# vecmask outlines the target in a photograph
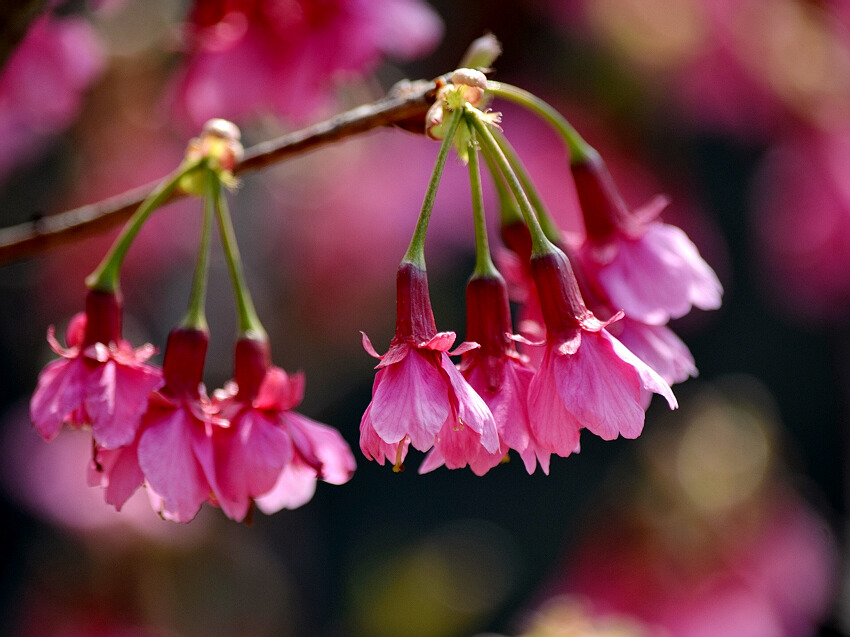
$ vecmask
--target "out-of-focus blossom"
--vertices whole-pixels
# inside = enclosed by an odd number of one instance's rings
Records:
[[[847,180],[850,169],[850,131],[833,134],[805,131],[788,138],[771,151],[761,168],[755,189],[753,233],[758,248],[756,252],[764,269],[764,284],[792,315],[805,319],[817,318],[826,319],[844,316],[850,308],[850,187]]]
[[[828,610],[836,580],[837,550],[827,524],[776,476],[779,463],[771,447],[771,430],[764,390],[750,379],[735,377],[688,400],[685,422],[656,429],[657,435],[644,443],[644,465],[634,471],[633,487],[627,490],[628,503],[592,522],[575,553],[558,589],[587,598],[597,613],[625,613],[662,628],[672,637],[702,637],[706,635],[793,637],[812,634]],[[622,484],[615,488],[622,498]]]
[[[404,262],[399,268],[397,278],[397,316],[396,333],[386,354],[378,355],[364,333],[364,348],[373,356],[380,359],[371,402],[361,421],[361,449],[367,457],[383,464],[385,459],[400,467],[407,449],[407,442],[422,452],[434,446],[450,468],[464,466],[473,459],[470,455],[479,445],[492,454],[499,450],[499,439],[493,416],[481,397],[472,389],[449,358],[448,351],[456,339],[453,332],[437,333],[429,296],[426,272],[416,265]],[[460,354],[477,345],[465,343],[454,352]]]
[[[442,35],[442,22],[431,8],[419,0],[299,0],[292,2],[277,2],[273,0],[215,0],[195,2],[186,29],[190,53],[177,93],[177,107],[197,127],[212,116],[238,120],[267,112],[301,119],[328,102],[333,82],[342,76],[370,72],[384,54],[404,59],[416,57],[430,51]]]
[[[131,443],[135,437],[151,391],[162,384],[161,370],[145,362],[154,354],[154,346],[148,345],[135,349],[121,337],[122,308],[120,298],[114,293],[89,290],[86,299],[86,311],[75,316],[67,330],[67,349],[61,347],[54,337],[52,329],[47,333],[51,346],[62,358],[47,365],[40,375],[38,385],[31,401],[31,417],[36,428],[45,439],[50,440],[56,436],[64,423],[77,427],[91,424],[93,437],[99,446],[112,449]]]
[[[722,287],[714,272],[700,256],[698,250],[681,229],[661,222],[656,219],[668,202],[661,196],[640,209],[629,212],[600,156],[588,160],[571,166],[584,218],[587,238],[576,253],[586,275],[598,281],[613,304],[632,318],[647,324],[662,325],[689,312],[692,306],[704,309],[716,309],[721,305]]]
[[[355,469],[355,461],[348,446],[336,430],[311,420],[293,411],[303,398],[304,374],[289,376],[281,369],[271,365],[268,341],[243,338],[237,342],[234,365],[234,380],[221,391],[214,392],[214,403],[221,417],[229,421],[230,427],[214,429],[215,463],[218,489],[218,503],[229,517],[238,521],[244,520],[254,500],[265,513],[300,506],[311,498],[318,478],[338,485],[347,482]]]
[[[641,392],[645,390],[663,395],[672,409],[678,406],[668,384],[655,372],[607,332],[605,323],[596,318],[585,306],[568,259],[560,250],[554,248],[549,253],[532,258],[531,267],[546,328],[546,338],[543,358],[529,388],[529,400],[532,429],[542,449],[567,457],[579,447],[580,429],[586,428],[603,439],[610,440],[622,435],[630,439],[640,436],[645,416]]]
[[[0,73],[0,137],[3,141],[3,151],[0,155],[0,180],[6,177],[13,168],[29,161],[37,155],[52,136],[67,128],[78,114],[85,92],[101,73],[104,62],[101,47],[91,27],[82,19],[70,17],[60,18],[46,15],[36,19]]]
[[[845,118],[850,107],[850,40],[846,26],[840,23],[843,2],[808,3],[803,0],[756,0],[745,2],[705,0],[595,0],[580,2],[587,21],[577,20],[574,10],[565,16],[565,24],[580,25],[619,52],[626,61],[679,101],[696,122],[702,126],[729,131],[745,138],[770,134],[791,117],[826,127]],[[550,3],[555,11],[561,13],[564,2]]]

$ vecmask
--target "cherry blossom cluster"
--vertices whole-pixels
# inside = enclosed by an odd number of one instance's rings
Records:
[[[367,457],[401,470],[410,446],[428,454],[418,470],[423,473],[444,465],[451,469],[468,466],[479,476],[503,461],[511,448],[519,454],[530,474],[538,464],[548,474],[551,454],[565,457],[579,450],[583,428],[606,440],[639,437],[652,393],[661,394],[672,409],[678,405],[669,386],[696,374],[693,358],[684,343],[667,326],[669,319],[684,316],[691,308],[714,309],[721,304],[722,286],[683,231],[657,219],[667,201],[662,197],[637,210],[630,210],[624,203],[600,156],[548,105],[521,89],[488,81],[482,72],[465,68],[453,73],[426,117],[427,134],[444,141],[411,244],[397,272],[397,329],[387,352],[380,356],[364,334],[366,352],[379,359],[371,401],[360,423],[360,447]],[[453,143],[469,164],[476,235],[476,266],[467,287],[467,340],[453,351],[455,332],[438,332],[430,304],[423,247],[432,204],[446,158]],[[563,135],[571,153],[571,170],[587,230],[580,240],[562,238],[517,156],[499,130],[500,115],[478,109],[492,96],[511,99],[543,116]],[[504,268],[520,307],[521,335],[513,332],[507,283],[490,258],[478,165],[479,152],[485,156],[501,199],[503,239],[512,253]],[[449,356],[462,356],[457,366]]]
[[[41,374],[31,404],[31,418],[39,434],[51,441],[64,426],[91,428],[93,453],[89,466],[89,484],[104,487],[106,501],[118,508],[143,484],[154,507],[164,518],[185,522],[192,520],[204,502],[219,506],[229,518],[240,521],[249,519],[254,506],[267,513],[302,505],[312,497],[317,479],[336,484],[347,482],[355,469],[353,454],[338,432],[294,411],[304,396],[304,374],[290,375],[271,363],[269,340],[258,319],[244,281],[230,218],[220,190],[233,180],[231,171],[241,152],[238,129],[230,123],[215,119],[206,126],[203,135],[190,144],[185,163],[144,202],[96,271],[89,277],[85,311],[75,316],[67,328],[66,347],[60,346],[51,327],[47,338],[60,359],[49,363]],[[122,299],[118,283],[119,268],[130,243],[151,212],[178,188],[205,198],[204,227],[189,311],[168,337],[162,369],[148,362],[156,349],[150,344],[135,348],[122,337]],[[204,310],[210,226],[216,214],[235,289],[240,329],[235,348],[233,379],[209,398],[202,380],[209,335]]]

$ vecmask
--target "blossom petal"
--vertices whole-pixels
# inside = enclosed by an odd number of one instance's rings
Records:
[[[314,453],[321,462],[321,479],[327,482],[338,485],[347,482],[351,477],[356,468],[356,462],[348,444],[336,429],[320,423],[298,413],[290,411],[283,416],[291,426],[296,426],[302,430],[310,441]]]
[[[130,365],[122,365],[113,360],[108,360],[91,371],[87,384],[85,406],[92,425],[93,435],[98,444],[107,449],[113,449],[130,444],[135,438],[141,418],[146,410],[150,393],[164,384],[160,370],[147,364]]]
[[[450,408],[447,388],[433,360],[414,350],[399,363],[383,368],[371,405],[371,423],[378,436],[387,443],[396,443],[408,435],[413,446],[421,451],[427,451],[433,444],[434,438],[447,418]]]
[[[143,422],[145,429],[140,437],[138,451],[139,464],[151,486],[163,501],[163,510],[178,521],[188,522],[196,515],[202,503],[209,499],[211,488],[204,470],[195,454],[195,447],[191,429],[204,427],[184,409],[149,411]]]
[[[457,411],[458,424],[467,426],[480,435],[480,443],[488,452],[493,453],[499,449],[499,439],[493,415],[485,402],[469,384],[445,353],[441,360],[442,368],[451,384],[458,402]]]
[[[296,466],[290,464],[285,467],[271,491],[255,499],[257,507],[266,514],[272,514],[284,508],[289,509],[295,509],[308,502],[313,497],[316,487],[316,473],[311,469],[302,465]]]
[[[52,440],[59,432],[64,422],[68,421],[75,426],[86,424],[81,420],[84,410],[85,387],[88,380],[89,371],[81,358],[54,360],[46,366],[39,376],[38,384],[30,403],[30,417],[39,433],[47,440]]]
[[[558,390],[554,361],[557,356],[550,343],[546,348],[539,368],[529,386],[529,413],[532,433],[542,449],[556,454],[562,457],[567,457],[574,451],[579,442],[581,425],[575,415],[566,409],[563,399]]]

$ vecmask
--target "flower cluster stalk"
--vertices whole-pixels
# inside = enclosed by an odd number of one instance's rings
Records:
[[[538,256],[552,252],[555,248],[546,236],[519,179],[487,124],[482,118],[482,112],[467,104],[465,112],[467,120],[476,132],[479,140],[485,151],[491,155],[504,177],[520,208],[532,239],[532,256]]]
[[[424,243],[430,218],[443,170],[462,117],[462,111],[456,110],[452,114],[445,136],[442,141],[432,175],[425,196],[422,207],[410,244],[402,262],[408,262],[425,270]]]
[[[182,327],[205,332],[208,331],[205,309],[208,274],[211,230],[215,210],[215,201],[213,197],[213,191],[219,187],[217,177],[213,171],[207,170],[204,175],[205,187],[204,207],[200,242],[198,256],[193,281],[188,310],[181,323]]]
[[[572,164],[584,163],[598,155],[597,151],[585,141],[572,125],[553,107],[528,91],[509,84],[493,81],[488,81],[487,90],[494,95],[511,101],[537,114],[554,128],[566,143],[570,153],[570,160]]]
[[[151,214],[171,198],[183,178],[196,170],[200,169],[205,159],[182,162],[178,169],[167,177],[150,193],[127,223],[109,251],[98,266],[86,279],[86,284],[89,289],[107,292],[118,292],[119,286],[120,270],[127,252],[138,233]]]
[[[222,186],[217,180],[215,186],[212,190],[211,194],[216,210],[223,248],[231,277],[237,308],[240,338],[247,338],[259,340],[266,340],[267,336],[257,314],[244,277],[242,262],[237,243],[233,226],[226,199],[222,194]]]
[[[470,130],[470,147],[468,155],[468,163],[472,200],[476,249],[476,261],[473,276],[484,277],[495,277],[499,276],[491,257],[488,240],[486,222],[484,212],[482,187],[478,156],[479,152],[476,142],[476,136],[474,130]]]

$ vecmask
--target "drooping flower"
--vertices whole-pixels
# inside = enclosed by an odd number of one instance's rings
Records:
[[[219,504],[227,516],[238,521],[245,519],[253,501],[266,513],[299,506],[312,498],[317,478],[336,484],[348,482],[355,468],[355,461],[347,444],[337,431],[292,411],[302,400],[304,388],[304,374],[289,376],[281,369],[270,365],[269,343],[263,339],[240,338],[236,343],[234,380],[213,395],[220,416],[230,421],[230,428],[215,428],[213,437]]]
[[[197,126],[213,116],[237,120],[268,112],[301,119],[329,101],[334,80],[343,74],[356,74],[372,71],[384,53],[399,58],[413,58],[428,52],[442,36],[442,25],[436,13],[420,0],[301,0],[283,3],[272,0],[207,0],[196,2],[190,15],[187,30],[190,57],[178,88],[177,107]]]
[[[630,212],[620,195],[603,161],[597,154],[584,161],[571,166],[586,227],[586,240],[576,254],[586,275],[597,280],[613,304],[634,319],[647,324],[664,325],[672,318],[678,318],[688,313],[693,306],[706,310],[721,307],[722,287],[714,272],[700,256],[698,250],[682,230],[656,219],[668,202],[664,197],[657,197],[642,208]]]
[[[519,354],[511,337],[512,331],[506,284],[500,276],[473,276],[467,285],[467,338],[481,346],[465,353],[459,368],[472,387],[483,399],[493,414],[500,440],[499,450],[491,454],[479,446],[470,456],[469,466],[479,476],[502,461],[509,448],[517,451],[522,459],[528,472],[533,473],[538,459],[544,472],[548,473],[550,453],[539,449],[530,428],[527,397],[528,387],[535,372]],[[454,448],[446,446],[445,439],[432,450],[420,469],[421,473],[444,463],[451,469],[456,462]]]
[[[672,409],[678,406],[668,384],[605,329],[610,322],[619,319],[619,314],[606,322],[599,321],[585,306],[569,261],[562,251],[553,246],[548,253],[532,258],[531,268],[540,301],[546,329],[545,349],[540,366],[530,384],[529,399],[532,431],[542,448],[562,456],[571,454],[579,446],[580,430],[584,428],[608,441],[617,437],[635,438],[642,432],[645,415],[640,393],[644,390],[663,395]]]
[[[213,443],[213,428],[227,426],[227,422],[218,417],[206,394],[202,381],[204,363],[209,337],[205,330],[178,327],[171,331],[167,343],[163,368],[165,383],[163,387],[152,394],[147,411],[142,420],[138,445],[138,463],[150,488],[161,498],[160,514],[165,518],[187,523],[194,518],[204,501],[216,502],[218,490],[215,479]]]
[[[40,375],[37,387],[30,404],[30,414],[35,427],[46,440],[54,439],[65,422],[74,428],[90,424],[95,441],[104,448],[113,449],[129,444],[134,440],[142,416],[146,409],[149,393],[163,383],[160,370],[146,362],[156,350],[149,344],[135,349],[121,336],[122,310],[120,297],[114,293],[91,290],[87,293],[85,313],[77,314],[69,325],[66,337],[68,347],[63,349],[54,336],[53,327],[48,332],[48,340],[53,350],[63,358],[47,365]]]
[[[364,348],[373,356],[380,359],[371,402],[363,416],[360,427],[360,444],[364,455],[381,463],[386,459],[399,469],[407,450],[407,443],[421,451],[426,451],[440,444],[458,467],[470,462],[469,452],[480,446],[490,453],[496,453],[499,447],[498,435],[493,416],[484,401],[470,386],[449,358],[448,352],[455,340],[454,332],[437,332],[430,301],[425,270],[409,262],[403,262],[397,273],[397,314],[396,333],[386,354],[378,355],[368,338],[363,334]],[[464,449],[455,449],[447,438],[460,441],[460,434],[464,435]],[[460,354],[476,345],[465,343],[453,353]]]

